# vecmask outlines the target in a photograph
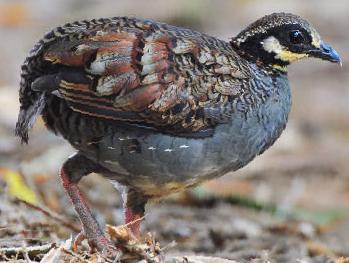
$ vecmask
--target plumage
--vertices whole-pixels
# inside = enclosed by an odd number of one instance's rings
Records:
[[[229,42],[224,41],[192,30],[153,21],[122,17],[68,23],[49,32],[34,47],[22,66],[20,93],[21,106],[16,131],[25,143],[28,139],[28,132],[38,115],[42,114],[48,128],[67,139],[79,152],[64,164],[61,174],[64,186],[72,200],[82,222],[85,235],[90,241],[94,240],[98,248],[102,247],[98,239],[105,239],[88,209],[81,198],[76,185],[81,177],[95,171],[125,186],[127,194],[126,209],[126,221],[141,217],[148,199],[157,198],[241,168],[272,145],[285,127],[291,105],[291,97],[285,65],[306,56],[314,56],[335,62],[340,62],[338,54],[323,43],[313,27],[303,19],[291,14],[277,13],[265,17],[252,24]],[[132,228],[137,233],[137,225]]]
[[[67,101],[72,109],[87,115],[135,123],[141,123],[161,131],[169,132],[174,128],[184,134],[212,128],[208,118],[201,114],[208,107],[214,107],[228,100],[228,96],[236,96],[242,92],[241,87],[248,77],[250,69],[246,62],[237,60],[238,56],[226,42],[189,30],[150,21],[124,18],[109,19],[80,23],[76,25],[68,24],[47,34],[25,63],[22,77],[32,76],[32,71],[39,71],[45,67],[44,71],[49,72],[63,98]],[[31,87],[23,85],[20,93],[26,94]],[[174,113],[171,109],[180,106],[185,112]],[[29,99],[24,94],[22,100]],[[26,134],[26,126],[21,129]],[[40,58],[39,63],[31,64]],[[230,89],[230,85],[237,88]]]

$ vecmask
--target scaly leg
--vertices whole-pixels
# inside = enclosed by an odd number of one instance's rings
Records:
[[[97,222],[87,205],[82,195],[80,190],[77,185],[82,177],[91,173],[99,171],[99,167],[91,161],[85,157],[79,154],[76,154],[65,162],[61,170],[60,174],[63,186],[69,196],[74,207],[82,224],[83,232],[77,236],[73,246],[76,248],[79,243],[85,238],[87,239],[91,250],[96,250],[103,251],[104,249],[113,250],[113,246],[109,240],[105,237],[103,232]]]
[[[147,198],[143,196],[143,195],[132,190],[128,190],[127,193],[127,197],[124,201],[125,225],[126,223],[133,234],[136,238],[139,238],[141,233],[140,229],[141,221],[144,215],[144,211],[146,202],[147,202]]]
[[[133,208],[126,207],[125,210],[125,224],[127,224],[129,228],[135,237],[138,238],[140,237],[140,230],[141,218],[142,218],[144,214],[138,214],[133,212],[132,209]]]

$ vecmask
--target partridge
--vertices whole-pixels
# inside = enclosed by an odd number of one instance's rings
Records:
[[[274,13],[258,20],[247,27],[229,42],[192,30],[150,20],[122,17],[87,20],[69,23],[54,29],[48,33],[34,46],[22,67],[20,87],[20,110],[16,127],[16,133],[24,143],[28,141],[28,131],[33,125],[38,116],[42,116],[49,130],[64,137],[78,152],[63,164],[60,174],[63,186],[69,196],[82,224],[82,233],[92,247],[101,250],[110,244],[80,193],[78,183],[82,177],[91,173],[99,173],[122,187],[124,193],[125,219],[135,236],[140,236],[139,219],[143,217],[145,206],[148,200],[162,197],[239,169],[270,147],[279,137],[286,125],[291,106],[291,96],[287,73],[287,67],[290,63],[306,57],[314,57],[337,63],[342,62],[336,51],[323,41],[312,25],[299,16],[285,13]]]

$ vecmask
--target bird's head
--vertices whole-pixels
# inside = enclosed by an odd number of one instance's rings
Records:
[[[275,13],[263,17],[250,25],[236,36],[230,43],[246,57],[257,63],[270,66],[281,71],[286,71],[286,66],[293,62],[306,57],[314,57],[341,64],[341,60],[339,54],[329,45],[322,41],[320,36],[310,23],[298,16],[286,13]]]

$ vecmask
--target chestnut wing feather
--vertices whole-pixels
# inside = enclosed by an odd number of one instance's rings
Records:
[[[59,94],[73,110],[94,117],[144,125],[175,134],[198,134],[209,135],[216,123],[212,118],[212,114],[204,114],[220,108],[227,103],[230,97],[238,96],[243,92],[242,80],[248,78],[246,66],[238,63],[237,56],[227,43],[197,32],[151,21],[122,18],[115,18],[114,22],[102,23],[90,28],[84,27],[68,27],[71,31],[44,45],[32,59],[40,57],[40,64],[45,65],[46,72],[37,76],[32,82],[31,89],[35,92],[51,92],[58,90]]]

